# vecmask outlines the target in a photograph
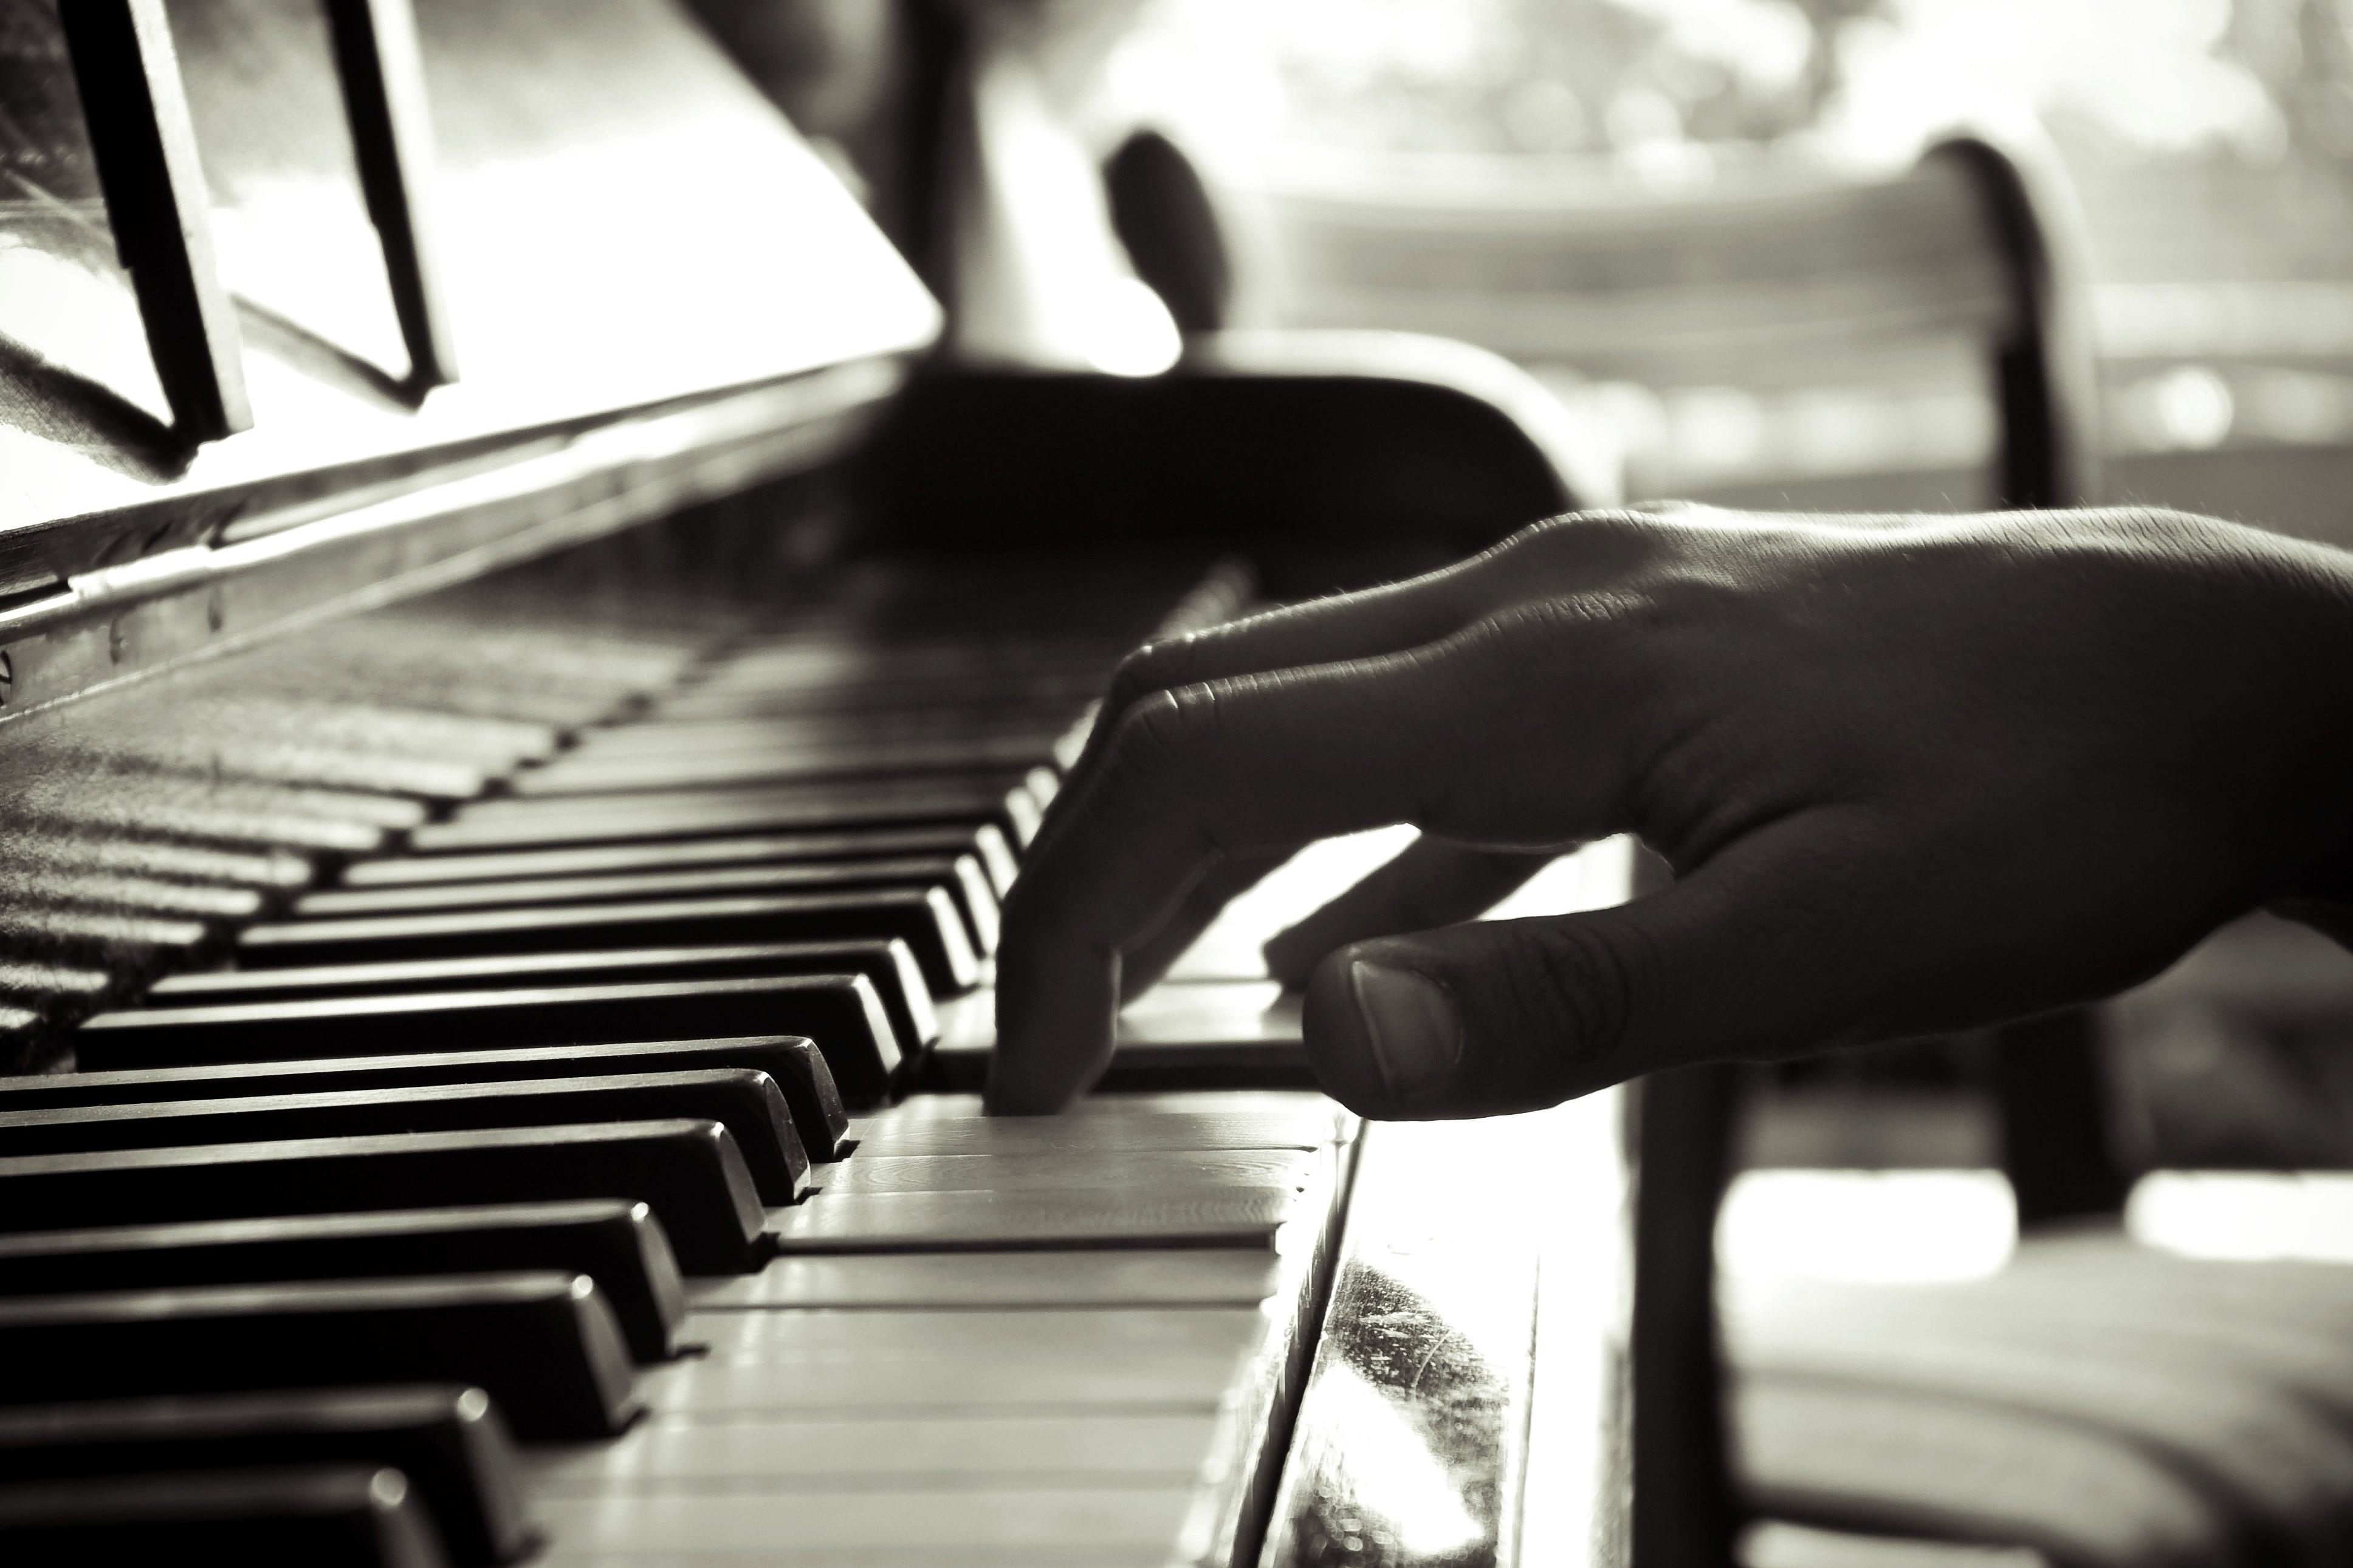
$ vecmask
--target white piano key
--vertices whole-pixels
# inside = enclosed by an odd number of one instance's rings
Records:
[[[944,1489],[1081,1485],[1184,1486],[1193,1483],[1209,1459],[1218,1417],[1208,1413],[1147,1415],[1082,1412],[1048,1415],[944,1414],[915,1418],[862,1414],[719,1419],[676,1415],[649,1418],[616,1442],[538,1447],[529,1455],[531,1489],[540,1496],[583,1496],[608,1490],[647,1494],[755,1480],[781,1490],[892,1489],[915,1485]]]
[[[997,1413],[1085,1409],[1165,1412],[1215,1410],[1251,1353],[1249,1349],[1190,1348],[1139,1352],[1098,1361],[1078,1361],[1048,1348],[1029,1359],[982,1359],[948,1350],[886,1354],[839,1349],[796,1358],[684,1360],[649,1369],[639,1378],[637,1390],[649,1409],[666,1414],[983,1411]]]
[[[892,1155],[871,1149],[854,1158],[825,1168],[819,1183],[829,1194],[976,1191],[1021,1192],[1068,1189],[1165,1193],[1207,1185],[1288,1185],[1302,1189],[1313,1184],[1330,1157],[1324,1151],[1286,1150],[1123,1151],[1103,1154]]]
[[[942,1568],[955,1564],[1084,1564],[1162,1562],[1178,1536],[1192,1499],[1187,1487],[856,1491],[828,1496],[754,1486],[680,1495],[550,1498],[539,1512],[556,1546],[542,1563],[596,1562],[616,1554],[648,1552],[667,1561],[697,1560],[708,1552],[746,1553],[745,1561],[775,1563],[916,1564]]]
[[[774,1363],[847,1357],[871,1361],[885,1357],[973,1355],[995,1358],[1116,1357],[1165,1352],[1224,1353],[1253,1342],[1265,1320],[1254,1308],[1104,1308],[1061,1311],[996,1309],[872,1310],[818,1310],[790,1312],[690,1312],[678,1335],[682,1343],[703,1345],[710,1361]]]
[[[1165,984],[1131,1004],[1118,1017],[1117,1041],[1121,1047],[1200,1047],[1205,1052],[1250,1047],[1297,1056],[1301,1039],[1300,999],[1270,979],[1229,976]],[[945,1001],[942,1006],[943,1037],[938,1049],[951,1056],[986,1056],[995,1042],[994,997],[976,994]]]
[[[1174,1112],[1134,1118],[1060,1119],[913,1118],[900,1116],[901,1108],[853,1120],[849,1136],[859,1140],[861,1152],[883,1155],[1019,1154],[1064,1155],[1150,1150],[1312,1149],[1328,1145],[1335,1136],[1330,1118],[1280,1111],[1194,1115]]]
[[[1296,1217],[1320,1217],[1319,1210],[1291,1186],[1202,1186],[1168,1195],[1083,1190],[1003,1193],[984,1192],[822,1194],[797,1206],[770,1209],[766,1227],[781,1251],[793,1254],[1103,1246],[1206,1246],[1279,1250],[1287,1244],[1286,1231]]]
[[[1145,1123],[1160,1117],[1250,1114],[1298,1117],[1303,1123],[1345,1131],[1356,1124],[1354,1116],[1318,1091],[1297,1089],[1239,1089],[1103,1093],[1082,1099],[1054,1119],[1067,1123],[1113,1121]],[[913,1097],[876,1116],[896,1122],[990,1120],[976,1093],[927,1093]]]
[[[1272,1294],[1280,1279],[1282,1261],[1267,1250],[1201,1247],[1167,1250],[1124,1249],[816,1256],[780,1258],[755,1275],[696,1279],[688,1282],[689,1302],[698,1310],[912,1306],[1037,1307],[1115,1305],[1251,1305]]]
[[[1029,1544],[997,1547],[962,1546],[949,1552],[931,1546],[868,1550],[856,1547],[818,1552],[789,1550],[701,1552],[687,1548],[660,1551],[604,1552],[572,1544],[561,1545],[550,1553],[530,1560],[538,1568],[669,1568],[682,1562],[697,1568],[1167,1568],[1169,1552],[1134,1542],[1118,1546],[1082,1542],[1061,1549]]]

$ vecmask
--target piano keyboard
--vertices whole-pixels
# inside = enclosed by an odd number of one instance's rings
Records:
[[[1251,1558],[1332,1269],[1357,1129],[1320,1095],[1287,1088],[1108,1093],[1049,1123],[984,1119],[971,1086],[1002,897],[1111,664],[1149,631],[1229,615],[1238,581],[1121,580],[996,565],[986,574],[874,572],[784,614],[644,604],[570,611],[495,582],[271,645],[232,659],[227,697],[154,685],[26,727],[0,804],[21,828],[0,851],[0,1031],[70,1069],[0,1079],[0,1547],[13,1561],[187,1540],[320,1563],[1220,1563]],[[1219,1027],[1162,1037],[1150,1070],[1218,1078]],[[1242,986],[1233,1061],[1264,1068],[1271,1044]]]

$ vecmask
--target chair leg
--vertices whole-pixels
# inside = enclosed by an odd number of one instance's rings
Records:
[[[1728,1568],[1738,1522],[1729,1470],[1721,1340],[1715,1304],[1715,1219],[1728,1178],[1733,1128],[1746,1074],[1738,1065],[1708,1065],[1652,1075],[1641,1080],[1633,1098],[1639,1154],[1636,1213],[1633,1359],[1633,1568]]]
[[[1995,1033],[1993,1079],[2003,1131],[2005,1173],[2012,1186],[2021,1230],[2049,1224],[2121,1215],[2129,1183],[2110,1149],[2096,1013],[2084,1009],[2006,1026]]]

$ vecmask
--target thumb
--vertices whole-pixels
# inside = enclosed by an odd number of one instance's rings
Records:
[[[1712,866],[1704,873],[1624,907],[1575,915],[1469,923],[1357,942],[1332,953],[1316,968],[1304,999],[1303,1033],[1310,1059],[1326,1091],[1363,1115],[1397,1121],[1477,1117],[1535,1110],[1648,1072],[1716,1057],[1786,1055],[1852,1036],[1865,1002],[1857,989],[1875,969],[1853,947],[1869,937],[1805,919],[1806,898],[1755,887],[1759,879]]]

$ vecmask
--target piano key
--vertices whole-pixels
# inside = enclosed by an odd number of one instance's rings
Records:
[[[1126,1149],[1092,1155],[1065,1152],[973,1155],[893,1155],[879,1151],[867,1152],[826,1172],[822,1188],[827,1194],[992,1191],[1001,1193],[1082,1189],[1166,1192],[1207,1184],[1287,1185],[1303,1191],[1329,1169],[1329,1155],[1324,1151],[1276,1150],[1145,1151]]]
[[[1205,1089],[1304,1089],[1315,1082],[1302,1043],[1299,998],[1271,980],[1216,980],[1163,984],[1124,1009],[1117,1021],[1117,1049],[1099,1088],[1123,1099],[1145,1089],[1197,1091]],[[993,994],[977,993],[939,1000],[942,1040],[924,1064],[924,1083],[931,1088],[971,1093],[983,1087],[995,1038]]]
[[[11,1369],[0,1390],[0,1405],[421,1382],[480,1385],[522,1438],[583,1438],[616,1435],[638,1414],[628,1349],[612,1314],[589,1278],[555,1271],[522,1271],[417,1279],[289,1283],[25,1298],[0,1301],[0,1362]]]
[[[122,1011],[87,1020],[76,1037],[77,1060],[92,1070],[245,1060],[286,1060],[330,1055],[415,1053],[419,1046],[437,1044],[454,1049],[582,1043],[624,1043],[655,1037],[706,1038],[791,1033],[816,1040],[843,1095],[855,1103],[872,1104],[887,1094],[901,1060],[895,1035],[874,991],[862,975],[799,975],[379,996],[347,996],[228,1006]]]
[[[952,857],[925,857],[816,862],[637,869],[591,875],[428,884],[402,887],[323,889],[297,898],[290,913],[298,918],[342,918],[467,909],[596,903],[724,891],[826,891],[881,887],[953,885],[957,876]]]
[[[117,872],[37,868],[10,868],[5,881],[12,900],[76,905],[126,910],[153,916],[184,916],[197,919],[246,920],[258,915],[265,905],[260,891],[248,887],[205,885]]]
[[[997,900],[976,858],[965,857],[934,857],[646,870],[585,876],[385,888],[325,889],[299,898],[290,912],[299,919],[364,918],[432,911],[616,903],[733,893],[776,895],[891,889],[944,889],[957,904],[968,937],[983,953],[994,952],[998,926]]]
[[[709,1039],[510,1048],[96,1071],[0,1078],[0,1111],[256,1094],[311,1093],[353,1089],[718,1068],[740,1068],[765,1073],[783,1088],[806,1151],[819,1160],[838,1159],[850,1124],[824,1058],[806,1037],[769,1036]]]
[[[1104,1307],[1060,1312],[992,1308],[880,1310],[701,1311],[690,1313],[683,1333],[713,1363],[740,1365],[844,1362],[872,1366],[892,1359],[969,1359],[1012,1363],[1062,1355],[1072,1361],[1104,1361],[1166,1353],[1223,1356],[1253,1347],[1263,1326],[1263,1315],[1244,1308]]]
[[[85,960],[116,970],[136,969],[163,955],[179,956],[195,952],[206,944],[212,932],[202,921],[65,907],[21,906],[0,910],[0,946],[10,952],[46,959]]]
[[[400,1469],[362,1464],[95,1478],[0,1485],[0,1555],[21,1563],[193,1562],[318,1564],[322,1568],[439,1568],[448,1561],[423,1505]]]
[[[781,629],[740,644],[694,684],[698,693],[746,690],[761,696],[778,689],[901,681],[918,686],[981,674],[1008,676],[1085,674],[1104,678],[1131,645],[1125,639],[1074,638],[1058,632],[1040,633],[1011,627],[991,628],[975,635],[944,635],[911,626],[887,634],[868,626],[823,626],[811,624]]]
[[[864,1153],[878,1155],[1073,1155],[1152,1150],[1321,1148],[1340,1134],[1334,1107],[1319,1112],[1312,1108],[1196,1113],[1173,1110],[1151,1115],[1005,1119],[924,1114],[933,1101],[951,1097],[926,1095],[870,1116],[852,1119],[852,1133]]]
[[[975,705],[947,710],[895,710],[767,719],[644,720],[587,731],[579,737],[567,757],[598,762],[740,752],[777,752],[796,749],[992,738],[1025,743],[1030,750],[1028,762],[1046,755],[1081,710],[1074,703],[1057,702],[1046,704]]]
[[[780,1258],[756,1274],[691,1280],[687,1294],[699,1311],[787,1308],[1181,1306],[1249,1306],[1262,1301],[1278,1288],[1282,1260],[1263,1249],[1189,1248],[832,1255]]]
[[[851,938],[896,939],[908,942],[934,992],[966,992],[977,982],[977,962],[956,905],[943,888],[714,898],[290,921],[249,927],[237,939],[237,962],[248,967],[277,967],[613,948],[739,944]]]
[[[140,999],[146,1006],[220,1005],[335,995],[428,992],[470,988],[501,989],[525,984],[778,975],[862,973],[876,988],[902,1045],[919,1050],[938,1041],[939,1017],[912,951],[896,939],[849,939],[844,941],[524,954],[281,968],[196,972],[162,977]]]
[[[0,1112],[0,1157],[364,1136],[378,1134],[669,1120],[708,1121],[726,1129],[765,1204],[788,1205],[803,1194],[808,1165],[777,1084],[765,1074],[739,1069],[698,1070],[189,1100]]]
[[[742,1413],[1097,1410],[1177,1412],[1217,1409],[1269,1325],[1254,1309],[1181,1308],[1169,1315],[1193,1321],[1195,1338],[1184,1342],[1131,1344],[1115,1336],[1098,1339],[1076,1325],[1097,1311],[1021,1311],[1028,1335],[996,1353],[977,1353],[961,1347],[855,1342],[819,1346],[797,1354],[781,1342],[749,1353],[686,1358],[643,1370],[637,1386],[650,1412],[719,1415]],[[805,1314],[737,1312],[712,1315],[756,1321]],[[880,1321],[901,1314],[860,1311],[843,1315]]]
[[[865,682],[753,690],[684,689],[656,699],[649,711],[660,721],[732,721],[857,715],[950,713],[977,707],[1068,707],[1073,713],[1102,692],[1110,680],[1107,673],[1065,671],[1031,674],[976,673],[919,681]]]
[[[1168,1194],[1076,1190],[820,1194],[799,1206],[771,1211],[768,1229],[778,1252],[797,1256],[817,1253],[1047,1248],[1061,1247],[1157,1247],[1186,1246],[1280,1249],[1286,1228],[1314,1207],[1297,1189],[1284,1184],[1237,1184],[1187,1187]]]
[[[195,1286],[553,1269],[594,1278],[640,1363],[667,1358],[684,1310],[682,1285],[669,1241],[646,1205],[616,1199],[592,1200],[38,1231],[0,1237],[0,1298]]]
[[[300,856],[284,851],[250,852],[151,840],[78,836],[50,832],[23,831],[0,849],[0,861],[62,868],[114,871],[270,889],[285,889],[305,886],[313,876],[310,863]]]
[[[1198,1476],[1216,1437],[1216,1416],[1206,1413],[1135,1414],[1100,1412],[1037,1415],[944,1412],[914,1417],[885,1414],[649,1417],[614,1442],[540,1449],[528,1461],[535,1496],[636,1495],[758,1481],[781,1491],[857,1489],[874,1485],[990,1489],[1060,1484],[1187,1486]]]
[[[957,736],[852,741],[616,755],[570,752],[514,777],[511,792],[522,798],[553,798],[683,788],[730,788],[867,775],[896,778],[934,773],[986,773],[1035,765],[1050,757],[1050,737],[1042,744],[1030,735],[982,733]]]
[[[1039,825],[1041,807],[1028,775],[993,777],[743,790],[647,792],[614,796],[549,800],[504,799],[475,803],[446,821],[411,829],[407,842],[419,853],[500,850],[619,841],[927,824],[993,824],[1018,847],[1027,847]]]
[[[436,1132],[0,1158],[0,1234],[174,1221],[376,1211],[468,1205],[616,1197],[646,1203],[669,1237],[681,1266],[691,1273],[734,1273],[754,1268],[765,1255],[763,1210],[742,1157],[722,1126],[708,1121],[660,1121],[540,1128]]]
[[[353,889],[485,880],[598,875],[709,865],[785,863],[967,854],[986,857],[985,839],[1004,842],[993,827],[965,828],[951,825],[822,834],[781,835],[597,845],[484,854],[405,855],[354,862],[343,868],[339,884]]]
[[[822,1495],[756,1488],[650,1496],[554,1497],[542,1506],[554,1542],[542,1562],[549,1568],[650,1568],[690,1561],[717,1568],[744,1568],[779,1562],[780,1535],[788,1541],[794,1568],[1165,1568],[1192,1505],[1192,1488],[1049,1487],[980,1492],[881,1487]]]
[[[515,1560],[533,1541],[522,1494],[522,1464],[504,1420],[481,1389],[430,1385],[73,1404],[0,1410],[0,1472],[16,1483],[158,1472],[199,1472],[216,1481],[235,1479],[219,1473],[289,1465],[361,1464],[400,1470],[431,1516],[453,1562],[470,1568]]]

